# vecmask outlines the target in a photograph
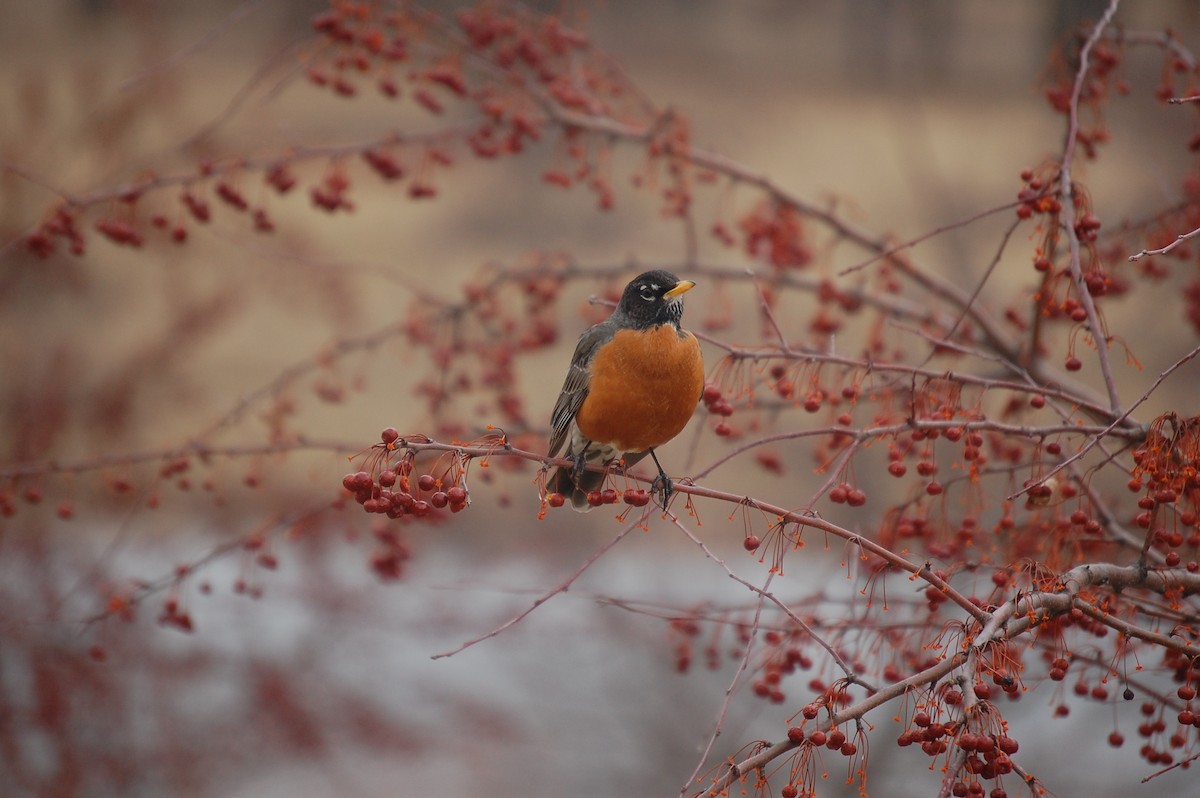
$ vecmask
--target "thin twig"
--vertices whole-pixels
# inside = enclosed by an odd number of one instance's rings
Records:
[[[723,559],[718,556],[701,540],[697,537],[677,518],[672,518],[674,524],[695,544],[703,551],[707,558],[713,561],[723,569],[727,576],[761,597],[773,602],[796,625],[825,650],[846,676],[848,681],[862,686],[873,693],[877,688],[863,680],[859,674],[853,670],[841,655],[792,609],[772,592],[768,592],[765,585],[761,588],[736,574]]]
[[[1013,234],[1023,221],[1018,219],[1013,221],[1003,235],[994,256],[976,285],[974,290],[967,301],[967,307],[961,309],[959,315],[952,326],[944,334],[939,345],[948,345],[952,336],[958,329],[968,314],[969,309],[974,306],[979,296],[1001,259]],[[923,364],[928,363],[938,351],[935,347],[930,352]]]
[[[727,688],[711,733],[705,747],[698,760],[695,768],[684,783],[679,794],[685,795],[707,761],[722,729],[737,686],[747,669],[754,646],[767,594],[766,591],[774,577],[776,572],[769,571],[756,603],[755,612],[741,659],[730,683]],[[677,519],[672,519],[677,527],[684,531],[693,542],[700,542],[688,532]],[[704,547],[711,558],[711,553]]]
[[[938,236],[973,224],[991,216],[1005,212],[1011,212],[1020,205],[1023,201],[1011,201],[976,213],[968,217],[946,224],[901,243],[892,246],[860,262],[836,272],[836,276],[840,277],[847,276],[880,261],[889,259],[903,251],[914,247]]]
[[[1121,0],[1110,0],[1104,15],[1094,28],[1081,49],[1068,112],[1068,124],[1060,167],[1059,181],[1062,199],[1061,221],[1068,239],[1070,258],[1069,268],[1080,304],[1086,311],[1089,329],[1096,345],[1097,359],[1108,397],[1110,412],[1120,414],[1120,397],[1108,352],[1109,343],[1104,334],[1098,311],[1085,281],[1081,261],[1081,246],[1076,229],[1072,167],[1079,131],[1079,103],[1089,69],[1089,58],[1092,48],[1100,39],[1119,6]]]
[[[648,505],[636,520],[628,524],[610,541],[594,552],[569,576],[562,582],[537,598],[530,606],[507,621],[486,633],[466,641],[454,649],[432,655],[432,659],[439,659],[453,656],[476,644],[496,636],[518,623],[555,595],[567,591],[574,582],[593,564],[622,540],[632,531],[643,525],[653,509]]]
[[[151,65],[125,81],[119,87],[119,91],[123,93],[131,91],[142,83],[174,69],[187,59],[206,48],[220,38],[226,35],[254,11],[264,0],[244,0],[227,15],[206,30],[197,38],[190,43],[176,50],[164,59]]]
[[[1144,249],[1128,258],[1129,262],[1136,262],[1147,256],[1161,255],[1168,253],[1184,242],[1200,234],[1200,227],[1187,233],[1178,235],[1171,243],[1163,247],[1156,249]]]
[[[1191,763],[1200,758],[1200,752],[1197,752],[1188,757],[1150,774],[1142,778],[1141,783],[1145,783],[1176,768],[1182,767],[1187,768]]]

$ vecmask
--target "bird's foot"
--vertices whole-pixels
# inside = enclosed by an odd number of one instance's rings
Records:
[[[674,490],[674,482],[667,476],[652,447],[649,452],[658,470],[658,475],[652,484],[651,489],[651,493],[659,496],[664,512],[668,509],[669,500]]]
[[[674,491],[674,483],[664,472],[660,471],[659,475],[655,478],[651,486],[651,493],[658,498],[664,511],[668,508],[669,501]]]
[[[573,483],[578,487],[586,466],[585,454],[586,452],[586,445],[573,457],[573,464],[571,472],[571,478]]]

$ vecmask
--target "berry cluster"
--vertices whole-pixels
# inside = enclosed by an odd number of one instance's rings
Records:
[[[380,580],[388,582],[400,579],[403,574],[404,565],[411,558],[411,551],[402,543],[396,528],[379,526],[374,531],[374,536],[378,546],[370,558],[369,565],[371,569]]]
[[[1140,511],[1133,520],[1137,526],[1148,531],[1148,544],[1164,553],[1164,562],[1169,567],[1179,566],[1182,559],[1180,550],[1186,544],[1192,556],[1187,563],[1188,571],[1198,570],[1195,553],[1200,546],[1200,454],[1200,417],[1180,418],[1176,413],[1167,413],[1152,421],[1144,443],[1133,454],[1135,468],[1127,487],[1134,493],[1146,492],[1139,499],[1137,505]]]
[[[1113,89],[1119,94],[1128,94],[1128,84],[1120,75],[1120,67],[1124,53],[1123,43],[1118,40],[1114,42],[1100,41],[1092,48],[1078,101],[1078,109],[1089,109],[1093,120],[1090,126],[1081,125],[1075,133],[1075,141],[1088,159],[1096,158],[1098,145],[1107,142],[1111,136],[1103,123],[1102,107]],[[1045,96],[1053,110],[1066,116],[1072,112],[1072,99],[1076,77],[1071,65],[1065,61],[1060,61],[1052,83],[1045,90]]]
[[[846,734],[838,728],[834,728],[827,732],[819,730],[806,734],[803,728],[799,726],[789,727],[786,735],[789,741],[798,745],[807,744],[816,747],[824,747],[848,757],[854,756],[858,750],[857,745],[848,739]]]
[[[763,640],[767,648],[767,653],[762,660],[760,673],[752,684],[752,691],[755,696],[776,704],[786,702],[786,695],[782,687],[785,678],[799,671],[807,671],[813,667],[813,659],[801,644],[803,637],[799,630],[792,633],[787,633],[770,630],[764,634]],[[820,691],[825,686],[815,679],[809,686]],[[817,704],[809,704],[814,710]]]
[[[630,507],[641,507],[647,505],[650,500],[650,493],[644,489],[627,488],[623,491],[619,491],[613,488],[606,488],[602,490],[591,490],[586,497],[589,507],[598,507],[604,505],[614,505],[622,502]],[[545,500],[546,505],[552,508],[559,508],[565,505],[565,496],[560,493],[554,492],[546,495]]]
[[[393,519],[404,517],[423,518],[447,508],[455,514],[469,506],[470,498],[465,483],[466,467],[456,460],[444,469],[439,476],[429,473],[420,474],[413,480],[415,452],[405,449],[396,464],[386,464],[389,452],[404,448],[404,441],[395,428],[386,428],[381,434],[381,443],[377,445],[383,456],[374,458],[375,472],[363,470],[345,475],[341,483],[366,512],[381,514]]]
[[[836,504],[846,504],[852,507],[860,507],[867,503],[867,494],[860,488],[848,482],[840,482],[831,489],[828,495],[830,501]]]
[[[28,250],[35,256],[41,259],[48,259],[57,250],[57,240],[61,238],[66,241],[70,253],[78,256],[85,253],[85,245],[83,235],[79,230],[76,221],[77,211],[66,206],[57,208],[31,232],[26,236],[25,243]]]
[[[761,259],[777,270],[796,269],[804,268],[812,262],[813,255],[805,236],[802,216],[798,209],[789,204],[776,201],[764,201],[740,220],[739,225],[744,237],[743,247],[748,257]],[[727,242],[725,227],[714,227],[714,235]]]
[[[727,420],[733,414],[734,410],[732,403],[723,393],[720,387],[715,383],[707,382],[703,390],[701,399],[707,411],[719,419],[714,429],[717,435],[725,437],[730,436],[733,431]]]

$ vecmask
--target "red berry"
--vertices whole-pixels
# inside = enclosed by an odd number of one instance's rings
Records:
[[[805,738],[805,731],[800,727],[790,727],[787,732],[787,736],[790,741],[797,744],[803,742]]]
[[[761,544],[761,539],[755,535],[748,535],[744,540],[744,548],[748,551],[752,552],[757,550]]]
[[[549,506],[557,508],[563,506],[565,502],[565,496],[561,493],[556,492],[554,493],[550,493],[547,497],[547,502]]]
[[[644,506],[650,502],[650,495],[645,489],[639,489],[634,492],[633,500],[630,503],[634,506]]]

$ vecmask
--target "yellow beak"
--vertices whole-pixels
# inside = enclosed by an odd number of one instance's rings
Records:
[[[676,286],[663,294],[664,299],[671,299],[684,293],[695,287],[696,283],[689,280],[681,280]]]

